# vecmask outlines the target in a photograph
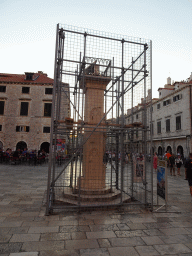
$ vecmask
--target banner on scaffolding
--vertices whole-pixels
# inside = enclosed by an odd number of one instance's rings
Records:
[[[57,151],[64,151],[65,149],[65,139],[57,139]]]
[[[157,195],[159,196],[166,201],[167,201],[167,166],[166,168],[167,163],[166,161],[160,160],[158,161],[157,174]]]

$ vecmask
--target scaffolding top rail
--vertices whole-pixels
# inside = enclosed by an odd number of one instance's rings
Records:
[[[146,39],[139,38],[135,37],[130,37],[129,41],[127,38],[127,36],[123,36],[121,35],[108,33],[95,30],[92,30],[84,28],[70,26],[63,24],[58,23],[60,24],[58,24],[62,31],[71,33],[78,34],[85,36],[96,37],[109,40],[118,41],[122,43],[129,43],[133,44],[142,45],[143,46],[147,44],[146,41],[150,42],[150,40]],[[99,34],[103,34],[101,33],[111,35],[109,36],[104,36]],[[145,42],[140,42],[143,40]]]

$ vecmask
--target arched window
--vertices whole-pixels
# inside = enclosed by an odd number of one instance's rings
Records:
[[[23,141],[19,141],[16,146],[16,151],[17,149],[24,150],[26,147],[27,149],[27,144]]]
[[[180,144],[177,148],[177,155],[179,153],[182,157],[183,155],[183,148]]]
[[[162,156],[162,147],[160,145],[158,148],[158,155],[161,156]]]
[[[167,148],[167,152],[172,153],[172,149],[171,146],[168,146]]]
[[[47,153],[49,153],[49,147],[50,143],[46,142],[43,142],[40,147],[41,152],[43,150]]]

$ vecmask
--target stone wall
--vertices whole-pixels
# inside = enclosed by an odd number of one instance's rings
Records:
[[[45,94],[45,88],[51,88],[54,86],[51,84],[22,84],[6,83],[1,85],[6,85],[6,93],[0,92],[0,101],[5,101],[4,114],[0,116],[0,123],[2,126],[2,131],[0,131],[0,140],[3,144],[3,148],[5,151],[8,147],[15,151],[16,146],[19,141],[23,141],[26,143],[29,150],[34,149],[39,150],[42,143],[45,142],[50,142],[50,133],[43,133],[43,126],[51,127],[51,117],[44,117],[44,103],[52,103],[52,95],[48,94]],[[69,107],[69,101],[66,102],[66,97],[63,96],[61,101],[62,103],[62,119],[70,114]],[[28,112],[28,116],[21,116],[20,113],[21,102],[29,102]],[[23,132],[16,132],[16,126],[29,126],[30,128],[29,132],[21,131]],[[22,87],[30,87],[30,94],[22,93]]]

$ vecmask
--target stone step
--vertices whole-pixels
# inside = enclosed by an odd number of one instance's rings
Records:
[[[100,194],[94,195],[96,194],[91,195],[91,194],[88,195],[82,194],[81,193],[79,197],[79,194],[75,194],[69,191],[64,193],[63,192],[63,197],[66,198],[73,200],[79,200],[83,202],[96,202],[101,201],[99,202],[106,201],[104,202],[110,201],[114,199],[119,198],[121,195],[120,191],[117,190],[110,193],[104,194]]]
[[[55,205],[58,207],[64,205],[79,206],[84,208],[89,207],[105,207],[114,206],[114,207],[120,204],[121,202],[121,194],[119,190],[117,190],[112,193],[111,193],[104,195],[99,195],[101,196],[95,195],[90,196],[84,195],[80,195],[80,199],[79,196],[79,195],[71,193],[65,193],[63,197],[57,198],[58,199],[54,201],[54,205]],[[122,197],[122,201],[123,203],[127,203],[131,202],[131,197],[128,195],[124,193],[123,193]]]
[[[80,194],[83,195],[101,195],[111,193],[112,191],[110,187],[105,187],[107,188],[94,190],[92,189],[80,189]],[[79,194],[79,190],[78,188],[74,188],[73,191],[74,194]]]

